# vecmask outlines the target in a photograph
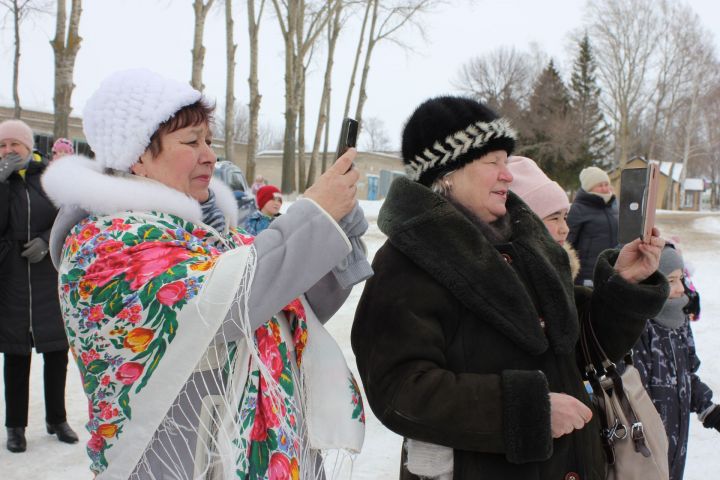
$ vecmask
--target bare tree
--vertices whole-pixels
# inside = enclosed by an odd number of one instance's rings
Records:
[[[255,12],[256,0],[247,0],[248,29],[249,37],[249,51],[250,55],[249,64],[249,75],[248,79],[249,87],[249,118],[248,122],[249,126],[249,131],[247,141],[246,175],[252,179],[255,175],[255,158],[258,147],[258,139],[259,133],[258,122],[262,96],[259,91],[258,66],[259,36],[260,24],[265,4],[265,0],[259,0],[259,6],[257,16]]]
[[[226,87],[225,110],[225,124],[224,133],[225,159],[234,162],[234,129],[235,101],[234,92],[235,70],[235,55],[237,46],[234,42],[233,30],[234,26],[232,6],[232,0],[224,0],[225,4],[226,36]]]
[[[73,81],[75,61],[82,39],[79,35],[79,23],[82,11],[82,0],[72,0],[69,23],[66,27],[67,17],[65,0],[57,0],[56,31],[55,37],[51,42],[55,57],[54,115],[54,127],[53,132],[54,138],[68,137],[68,121],[71,111],[71,98],[75,85]]]
[[[298,118],[302,96],[301,92],[304,88],[304,78],[305,60],[317,38],[324,29],[329,17],[329,8],[327,2],[319,2],[310,5],[303,0],[288,0],[284,3],[279,0],[272,0],[285,45],[285,128],[283,146],[283,155],[281,188],[283,193],[290,193],[296,190],[296,182],[295,155],[297,143],[296,138],[298,130]]]
[[[249,110],[247,105],[235,103],[231,117],[232,121],[233,141],[238,142],[247,142],[249,135]],[[226,126],[227,116],[214,117],[213,125],[211,126],[214,136],[223,137],[226,130]],[[225,111],[227,110],[225,105],[219,103],[216,109]]]
[[[710,179],[710,205],[713,210],[720,209],[720,82],[716,82],[715,87],[708,94],[701,104],[705,146],[706,159],[705,171]],[[720,68],[716,63],[716,73]]]
[[[635,145],[632,136],[632,131],[649,99],[647,81],[653,55],[656,49],[659,32],[657,10],[652,0],[600,0],[587,3],[587,16],[592,19],[588,26],[588,33],[596,48],[599,76],[603,89],[603,104],[609,117],[614,122],[616,153],[616,160],[621,165],[627,162]]]
[[[404,43],[397,34],[408,24],[415,26],[421,35],[424,33],[418,19],[421,14],[428,11],[440,1],[436,0],[395,0],[391,2],[378,0],[369,0],[373,3],[370,21],[370,28],[359,90],[359,95],[355,113],[355,117],[362,129],[362,113],[367,97],[367,86],[372,55],[377,44],[384,40],[390,41],[406,49],[410,49],[410,46]]]
[[[327,25],[327,30],[328,48],[324,79],[314,138],[307,178],[305,182],[305,189],[314,183],[317,163],[323,131],[327,132],[325,128],[326,124],[329,123],[329,109],[332,89],[331,84],[334,61],[335,49],[342,25],[343,0],[333,0],[331,9],[332,19]],[[322,166],[322,172],[327,167],[324,162]]]
[[[374,117],[369,117],[364,122],[364,127],[362,132],[364,150],[376,152],[389,150],[390,146],[390,140],[387,134],[385,124],[380,118]]]
[[[474,58],[462,66],[458,78],[454,82],[455,87],[486,103],[492,108],[502,112],[511,104],[525,107],[533,87],[533,82],[539,73],[535,68],[529,54],[518,51],[513,47],[501,47],[483,56]]]
[[[353,93],[355,85],[355,80],[364,43],[364,38],[370,12],[374,4],[374,0],[364,0],[365,6],[365,10],[363,20],[354,58],[353,66],[351,74],[342,118],[348,117]]]
[[[20,118],[21,114],[21,110],[19,95],[19,73],[21,50],[20,24],[33,12],[47,13],[49,6],[48,0],[0,0],[0,6],[5,7],[8,11],[8,15],[12,18],[14,34],[14,43],[15,47],[14,51],[13,72],[13,92],[14,110],[13,114],[14,118]]]
[[[192,57],[191,85],[196,89],[200,91],[204,91],[204,86],[202,79],[205,51],[203,44],[205,21],[208,13],[213,4],[214,0],[207,0],[205,4],[203,0],[193,0],[193,6],[195,17]]]

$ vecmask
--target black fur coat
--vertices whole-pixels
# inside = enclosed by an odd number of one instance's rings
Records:
[[[634,344],[647,319],[659,311],[668,293],[666,280],[657,273],[638,286],[627,283],[612,270],[617,251],[604,251],[595,273],[595,291],[573,286],[567,254],[548,234],[543,224],[516,195],[510,194],[507,204],[512,232],[508,244],[492,246],[477,227],[448,202],[425,187],[403,178],[394,182],[380,214],[378,225],[389,238],[373,259],[374,276],[366,284],[352,327],[352,345],[370,406],[382,423],[402,436],[454,448],[454,480],[486,479],[557,480],[574,471],[584,480],[604,480],[604,460],[595,417],[585,428],[554,440],[551,435],[549,392],[567,393],[590,405],[574,350],[579,336],[578,313],[589,309],[597,332],[610,358],[620,358]],[[414,478],[402,467],[401,478]]]

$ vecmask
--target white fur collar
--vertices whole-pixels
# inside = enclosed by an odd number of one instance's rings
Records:
[[[175,215],[194,223],[202,223],[202,212],[199,202],[185,194],[155,181],[136,176],[122,177],[105,174],[99,163],[86,157],[72,155],[51,162],[42,177],[42,182],[45,192],[58,208],[65,207],[75,207],[97,215],[106,215],[128,211],[156,211]],[[233,227],[238,225],[238,209],[233,193],[222,181],[212,178],[209,188],[214,192],[217,205],[224,215],[228,226]]]

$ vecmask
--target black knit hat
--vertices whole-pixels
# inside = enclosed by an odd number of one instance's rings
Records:
[[[469,98],[448,96],[444,96],[427,100],[416,109],[407,122],[403,131],[402,142],[402,157],[409,178],[427,186],[444,173],[461,167],[492,151],[505,150],[510,156],[515,144],[515,132],[511,127],[509,121],[500,117],[485,105]]]

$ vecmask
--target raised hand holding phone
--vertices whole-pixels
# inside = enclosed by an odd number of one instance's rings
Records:
[[[338,145],[336,149],[336,157],[339,158],[350,148],[354,148],[357,146],[358,122],[350,117],[343,119]],[[350,169],[354,166],[355,165],[351,165]]]
[[[357,153],[354,148],[350,148],[324,173],[320,176],[312,186],[305,191],[304,196],[313,200],[337,221],[352,210],[356,202],[356,185],[360,176],[357,170],[352,169],[353,161]]]

